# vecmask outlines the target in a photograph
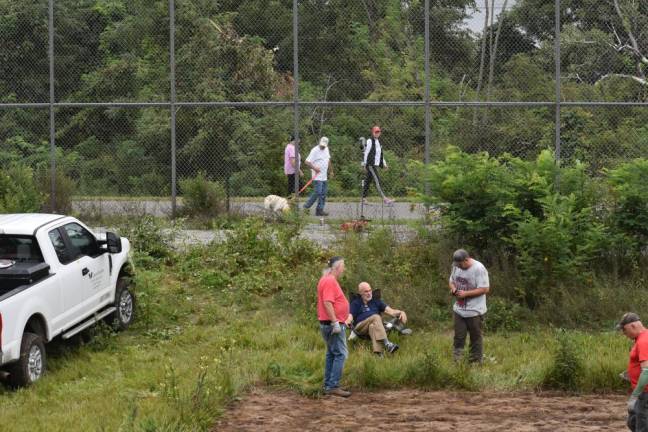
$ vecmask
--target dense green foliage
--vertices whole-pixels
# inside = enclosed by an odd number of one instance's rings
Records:
[[[226,194],[223,186],[219,183],[207,180],[205,174],[201,172],[194,178],[189,178],[181,180],[180,185],[184,198],[183,209],[188,215],[200,217],[213,217],[226,211]]]
[[[305,0],[299,6],[300,97],[305,100],[422,100],[425,94],[423,1],[379,0],[360,2]],[[285,101],[292,100],[292,2],[288,0],[246,1],[177,0],[176,5],[177,98],[181,101]],[[168,3],[164,1],[122,0],[56,0],[55,5],[56,99],[69,102],[164,101],[170,99]],[[463,26],[471,0],[431,1],[431,99],[443,101],[488,100],[550,101],[554,99],[553,5],[539,0],[521,0],[494,20],[484,33],[473,33]],[[84,195],[169,195],[171,187],[169,110],[156,108],[80,108],[63,108],[56,111],[57,166],[76,183],[76,193]],[[292,129],[292,111],[284,108],[181,108],[177,112],[177,174],[188,179],[203,171],[208,179],[220,182],[234,197],[283,192],[282,151]],[[647,91],[641,54],[646,58],[646,2],[620,0],[618,12],[610,1],[572,0],[563,2],[563,97],[568,100],[646,101]],[[374,121],[383,125],[383,141],[391,168],[385,175],[386,193],[402,196],[417,180],[405,170],[407,160],[424,160],[424,109],[408,107],[340,108],[301,108],[302,156],[324,135],[329,136],[336,175],[330,186],[331,195],[350,195],[358,192],[362,175],[357,137],[367,136]],[[432,111],[432,158],[440,155],[449,144],[471,152],[488,149],[491,154],[510,153],[528,161],[554,145],[554,113],[548,108],[477,109],[451,108]],[[46,102],[50,99],[47,45],[47,2],[0,0],[0,102]],[[593,109],[570,107],[562,110],[562,160],[586,162],[591,173],[645,153],[648,149],[648,111],[640,107]],[[20,108],[0,112],[0,167],[19,160],[40,171],[50,165],[47,110]]]
[[[34,212],[39,211],[44,201],[44,197],[39,188],[34,178],[34,174],[31,168],[16,164],[5,168],[0,174],[0,213],[11,213]]]
[[[648,202],[642,183],[648,178],[648,165],[644,159],[637,159],[606,171],[603,177],[590,176],[582,163],[558,166],[550,151],[542,152],[535,161],[526,161],[507,155],[492,157],[485,153],[469,154],[452,147],[444,159],[427,167],[419,166],[429,184],[429,195],[422,189],[419,195],[427,204],[439,209],[443,231],[455,244],[465,245],[481,259],[512,273],[507,280],[507,288],[511,300],[516,299],[531,309],[542,305],[554,307],[556,316],[577,290],[583,296],[600,296],[597,285],[607,278],[631,279],[645,274],[645,243]]]

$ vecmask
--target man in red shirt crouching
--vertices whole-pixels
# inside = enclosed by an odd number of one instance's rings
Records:
[[[317,309],[321,334],[327,346],[325,361],[324,394],[346,397],[350,396],[351,392],[341,389],[339,385],[345,361],[348,356],[346,341],[346,328],[352,319],[349,313],[349,303],[338,283],[338,279],[345,269],[344,259],[336,256],[331,258],[325,271],[317,286]]]
[[[630,430],[634,432],[648,432],[648,332],[640,320],[639,316],[634,313],[630,312],[623,315],[616,328],[622,331],[625,336],[634,341],[630,354],[627,372],[633,391],[627,403],[628,413],[628,419],[627,424]]]

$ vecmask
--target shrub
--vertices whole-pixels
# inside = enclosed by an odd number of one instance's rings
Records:
[[[517,230],[510,240],[516,250],[516,260],[522,279],[522,295],[529,308],[535,308],[545,296],[559,295],[560,289],[555,293],[550,292],[564,285],[577,282],[591,274],[591,264],[605,246],[606,238],[606,228],[594,219],[589,208],[578,210],[575,195],[564,196],[553,194],[540,200],[543,210],[542,218],[529,215],[523,220],[516,224]]]
[[[50,212],[54,212],[64,214],[70,214],[72,211],[72,197],[76,192],[78,186],[76,182],[59,170],[56,171],[55,180],[55,202],[53,207],[51,200],[51,170],[46,170],[39,177],[39,186],[44,198],[43,211]]]
[[[485,326],[488,331],[494,332],[505,331],[503,332],[516,331],[520,331],[522,327],[522,322],[524,310],[518,305],[501,298],[490,298],[488,301],[488,312],[485,321]]]
[[[582,359],[579,357],[575,339],[563,330],[559,330],[556,335],[556,341],[557,345],[553,354],[552,364],[546,372],[541,383],[542,388],[567,391],[576,391],[579,386],[579,381],[584,374],[584,365]]]
[[[161,221],[149,215],[142,215],[142,216],[131,220],[120,230],[122,235],[128,238],[134,250],[140,254],[140,258],[151,258],[155,259],[166,258],[171,255],[173,244],[175,238],[179,227],[178,222],[170,228],[166,228]]]
[[[648,191],[645,186],[648,182],[648,159],[638,159],[621,165],[615,169],[607,170],[607,176],[613,200],[612,219],[613,226],[635,241],[636,246],[640,247],[648,242]]]
[[[0,213],[18,213],[35,212],[40,211],[44,201],[44,195],[40,192],[34,177],[34,171],[29,167],[14,163],[0,173]]]
[[[180,182],[181,189],[183,193],[184,205],[184,211],[191,216],[202,216],[213,217],[224,212],[226,205],[226,195],[225,190],[222,184],[208,180],[204,173],[200,172],[196,177],[182,180]]]

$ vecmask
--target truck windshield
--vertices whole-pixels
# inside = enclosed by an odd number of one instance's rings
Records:
[[[39,246],[34,236],[24,236],[0,235],[0,259],[18,261],[43,262],[43,257]]]

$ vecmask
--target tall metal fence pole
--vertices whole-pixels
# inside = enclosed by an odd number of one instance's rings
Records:
[[[425,22],[425,140],[424,159],[426,168],[430,161],[430,136],[431,132],[430,127],[431,118],[430,93],[430,22],[429,10],[430,8],[429,0],[425,0],[424,4],[425,10],[424,16]],[[429,182],[425,181],[425,191],[426,195],[429,195]]]
[[[50,163],[51,187],[51,194],[50,198],[51,212],[55,213],[57,211],[56,206],[56,153],[55,130],[55,113],[54,109],[55,97],[55,90],[54,55],[54,0],[49,0],[48,9],[48,45],[49,67],[49,127],[50,155],[51,159]]]
[[[299,103],[299,60],[298,43],[299,35],[298,28],[299,24],[298,5],[298,0],[293,0],[293,133],[295,149],[295,154],[296,166],[294,179],[295,205],[298,206],[299,198],[299,186],[300,178],[299,173],[301,169],[301,163],[299,137],[300,110]]]
[[[555,0],[555,40],[554,44],[555,66],[555,153],[556,163],[560,165],[561,153],[561,49],[560,45],[561,39],[561,0]]]
[[[176,160],[176,92],[175,63],[175,7],[174,0],[169,0],[169,9],[170,31],[169,35],[170,57],[170,111],[171,117],[170,119],[171,135],[171,204],[172,218],[175,218],[177,202],[177,187],[176,183],[177,179]]]

